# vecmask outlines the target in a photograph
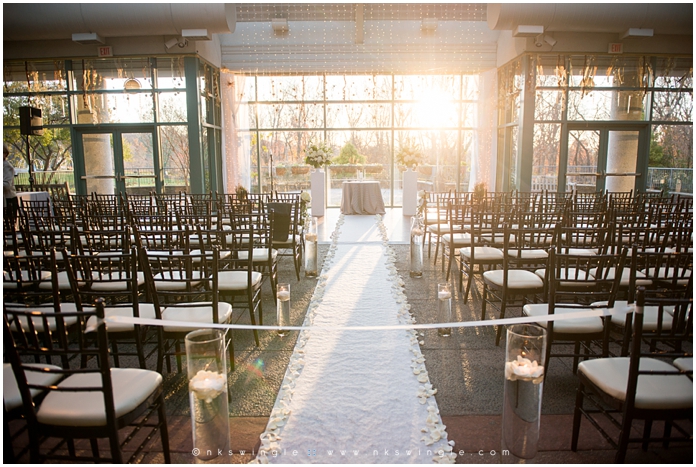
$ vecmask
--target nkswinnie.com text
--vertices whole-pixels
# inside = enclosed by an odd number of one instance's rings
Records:
[[[443,457],[449,453],[449,451],[440,450],[404,449],[389,449],[366,451],[362,451],[358,449],[340,449],[336,450],[326,449],[319,450],[315,449],[305,449],[301,450],[295,449],[277,449],[279,450],[262,451],[258,452],[258,457],[298,457],[302,456],[317,457],[363,457],[367,456],[374,457],[404,457],[420,456],[429,457],[438,456]],[[226,450],[220,449],[215,452],[211,450],[204,451],[194,448],[192,452],[193,456],[216,457],[223,456],[246,455],[257,456],[256,450]],[[495,450],[484,450],[474,451],[454,450],[453,452],[460,456],[476,454],[480,456],[495,456],[499,455],[506,456],[510,455],[508,450],[497,451]]]

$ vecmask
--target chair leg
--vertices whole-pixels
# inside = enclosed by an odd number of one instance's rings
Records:
[[[440,244],[440,238],[438,235],[436,243],[436,248],[434,256],[434,264],[438,263],[437,262],[439,252]]]
[[[669,446],[669,439],[671,435],[672,428],[672,424],[671,420],[665,420],[664,425],[663,444],[663,448],[667,449]]]
[[[615,463],[620,464],[624,463],[628,446],[631,431],[631,427],[633,419],[629,415],[624,412],[623,416],[621,432],[620,432],[617,452],[615,458]]]
[[[651,433],[652,425],[652,420],[645,420],[644,425],[643,437],[642,448],[643,451],[647,451],[649,446],[649,441]]]
[[[98,458],[100,458],[100,454],[97,439],[93,438],[90,438],[89,440],[92,452],[93,457]]]
[[[482,301],[482,306],[481,321],[485,320],[486,314],[487,292],[487,287],[485,283],[484,281],[484,283]]]
[[[256,327],[256,322],[254,314],[253,299],[252,297],[249,297],[248,302],[251,324]],[[258,333],[257,329],[253,329],[254,338],[256,346],[259,347],[260,345],[259,340]]]
[[[583,403],[584,397],[584,385],[580,382],[577,389],[572,429],[571,447],[571,451],[577,452],[579,433],[582,419],[582,415],[581,411]]]
[[[471,288],[473,277],[473,271],[469,268],[466,290],[464,296],[464,300],[463,300],[465,304],[467,303]]]
[[[500,310],[500,319],[504,319],[505,318],[506,306],[506,301],[504,296],[501,301]],[[496,335],[496,346],[499,346],[500,341],[502,336],[503,326],[497,326]]]
[[[169,441],[167,420],[166,419],[166,413],[163,394],[162,393],[157,397],[158,411],[158,417],[160,436],[164,459],[164,464],[170,464],[171,462]]]

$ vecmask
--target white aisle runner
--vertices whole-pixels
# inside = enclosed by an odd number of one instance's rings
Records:
[[[429,383],[416,332],[400,330],[338,331],[313,329],[301,332],[265,432],[261,436],[262,444],[256,461],[278,463],[408,463],[455,462],[433,395],[435,391]],[[394,254],[386,240],[386,230],[378,216],[342,216],[339,222],[303,326],[389,326],[413,322],[399,276],[394,265]]]

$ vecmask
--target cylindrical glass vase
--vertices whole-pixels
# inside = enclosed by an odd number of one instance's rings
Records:
[[[305,277],[316,277],[318,274],[318,262],[317,239],[318,239],[317,232],[317,222],[316,217],[312,217],[305,235]]]
[[[279,283],[277,286],[277,325],[280,327],[290,325],[290,283]],[[282,337],[288,333],[289,330],[281,329],[276,332]]]
[[[197,460],[202,461],[210,461],[218,457],[219,452],[225,453],[229,452],[230,438],[227,375],[227,366],[224,333],[218,330],[202,329],[187,334],[185,338],[186,353],[189,382],[189,394],[192,424],[193,445]]]
[[[540,418],[547,339],[546,330],[540,326],[528,324],[510,325],[507,330],[504,398],[502,427],[502,449],[521,459],[532,459],[537,453],[540,424]]]
[[[452,295],[450,283],[440,283],[438,286],[438,312],[437,317],[439,323],[449,323],[453,321],[452,312]],[[452,331],[451,328],[442,328],[443,327],[437,329],[440,337],[449,337]]]
[[[419,278],[423,276],[423,254],[424,232],[424,222],[419,216],[413,216],[412,219],[410,235],[410,277]]]

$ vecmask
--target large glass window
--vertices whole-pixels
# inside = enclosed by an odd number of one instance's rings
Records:
[[[29,136],[29,154],[36,183],[68,183],[72,193],[89,191],[86,181],[92,166],[99,163],[100,151],[89,152],[89,145],[74,146],[70,133],[77,134],[80,139],[96,125],[111,135],[121,132],[152,133],[153,126],[158,135],[147,147],[133,143],[118,154],[119,166],[127,164],[129,173],[154,172],[157,179],[139,180],[151,190],[178,191],[197,191],[218,190],[222,189],[220,81],[218,69],[195,57],[174,56],[158,58],[150,57],[8,62],[4,62],[3,79],[3,139],[11,149],[10,161],[17,170],[16,184],[29,184],[26,136],[20,134],[19,106],[38,107],[42,112],[44,132],[41,136]],[[191,144],[201,143],[194,154],[200,154],[195,171],[190,169]],[[187,109],[187,97],[192,93],[198,93],[199,108]],[[196,78],[187,82],[187,63],[195,65],[191,77]],[[196,110],[200,118],[189,120]]]
[[[478,100],[478,77],[466,75],[331,75],[255,76],[246,80],[244,99],[250,110],[248,119],[252,173],[252,190],[266,191],[272,187],[278,190],[296,190],[309,188],[309,166],[304,164],[305,148],[314,142],[325,141],[333,148],[333,163],[329,168],[328,206],[340,205],[342,181],[361,177],[380,181],[385,203],[399,207],[402,202],[401,172],[406,169],[395,162],[402,147],[413,147],[423,154],[423,163],[418,167],[419,188],[429,190],[466,189]],[[247,137],[247,132],[241,132],[240,137]]]
[[[558,186],[558,173],[578,174],[584,170],[599,174],[615,172],[604,167],[595,167],[581,162],[578,155],[603,150],[592,146],[579,135],[636,123],[649,126],[651,134],[647,174],[640,174],[640,183],[647,189],[663,189],[671,192],[692,191],[693,149],[693,97],[692,72],[693,62],[691,57],[662,57],[617,55],[524,55],[499,70],[500,127],[517,126],[528,115],[533,115],[533,142],[531,156],[524,151],[524,140],[517,147],[508,140],[498,141],[499,164],[506,163],[513,168],[516,156],[522,156],[523,163],[532,163],[531,190],[564,190],[573,184],[572,176],[565,177],[566,186]],[[517,107],[517,96],[525,92],[533,97],[534,112],[530,114]],[[611,140],[602,158],[611,167],[614,149]],[[579,123],[590,125],[586,132],[563,129]],[[515,184],[498,187],[508,189],[519,187],[523,181],[517,180]],[[528,79],[519,81],[525,64]],[[505,174],[501,180],[514,180],[513,174]],[[638,154],[640,161],[648,158],[648,154]],[[533,85],[533,89],[523,89],[525,85]]]

